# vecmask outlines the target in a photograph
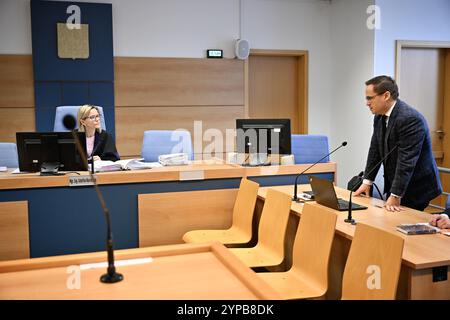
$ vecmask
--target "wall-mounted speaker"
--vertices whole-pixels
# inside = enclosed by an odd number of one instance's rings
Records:
[[[242,59],[243,60],[248,58],[250,52],[250,48],[249,43],[247,40],[243,39],[237,39],[235,45],[235,54],[238,59]]]

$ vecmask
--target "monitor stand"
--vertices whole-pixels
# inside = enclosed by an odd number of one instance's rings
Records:
[[[64,175],[64,173],[60,173],[58,172],[60,165],[60,163],[58,162],[43,162],[41,166],[40,174],[41,176],[58,175]]]

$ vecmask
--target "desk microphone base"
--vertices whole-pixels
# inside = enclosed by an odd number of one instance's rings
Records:
[[[107,273],[101,276],[100,281],[103,283],[114,283],[119,282],[123,280],[123,275],[119,273],[114,273],[111,275]]]

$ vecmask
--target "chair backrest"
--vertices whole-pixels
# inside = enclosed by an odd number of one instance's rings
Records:
[[[314,163],[329,153],[329,147],[328,140],[327,136],[321,135],[299,135],[293,134],[291,137],[292,149],[292,153],[294,156],[295,162],[296,164],[309,163]],[[320,162],[329,162],[329,157],[327,157]]]
[[[358,222],[351,245],[344,272],[342,290],[342,299],[377,300],[375,299],[392,300],[396,298],[397,287],[401,266],[404,241],[401,237],[392,233],[370,226]]]
[[[268,189],[263,209],[261,214],[258,231],[258,241],[257,246],[261,246],[265,249],[273,253],[277,253],[284,257],[284,241],[289,215],[292,201],[290,195],[281,192],[273,189]]]
[[[337,218],[336,211],[320,205],[309,203],[305,203],[302,212],[294,243],[293,252],[293,260],[292,269],[296,272],[301,274],[312,280],[317,288],[321,288],[325,295],[328,285],[328,267],[331,250],[334,237]]]
[[[259,184],[245,178],[242,178],[235,202],[233,210],[233,227],[236,227],[247,234],[252,234],[252,227],[253,215],[258,193]]]
[[[0,143],[0,166],[5,166],[11,168],[17,168],[19,167],[18,162],[18,157],[17,148],[15,143]]]
[[[144,132],[143,142],[141,154],[145,162],[157,162],[159,155],[177,153],[188,153],[189,160],[193,160],[193,150],[191,136],[190,132],[185,130],[149,130]]]
[[[60,106],[56,108],[56,109],[54,125],[54,132],[63,132],[70,131],[65,128],[63,121],[64,116],[69,115],[67,114],[74,116],[75,120],[77,117],[78,111],[81,106]],[[102,130],[106,130],[105,117],[104,118],[103,108],[98,106],[101,118],[100,120],[101,122],[101,126]],[[78,128],[78,122],[77,120],[76,128]]]

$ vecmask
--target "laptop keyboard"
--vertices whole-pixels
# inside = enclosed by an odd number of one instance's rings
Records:
[[[339,208],[343,210],[348,210],[349,206],[349,202],[345,200],[341,199],[338,199]],[[359,204],[352,203],[352,209],[362,207],[364,206],[357,205]]]

